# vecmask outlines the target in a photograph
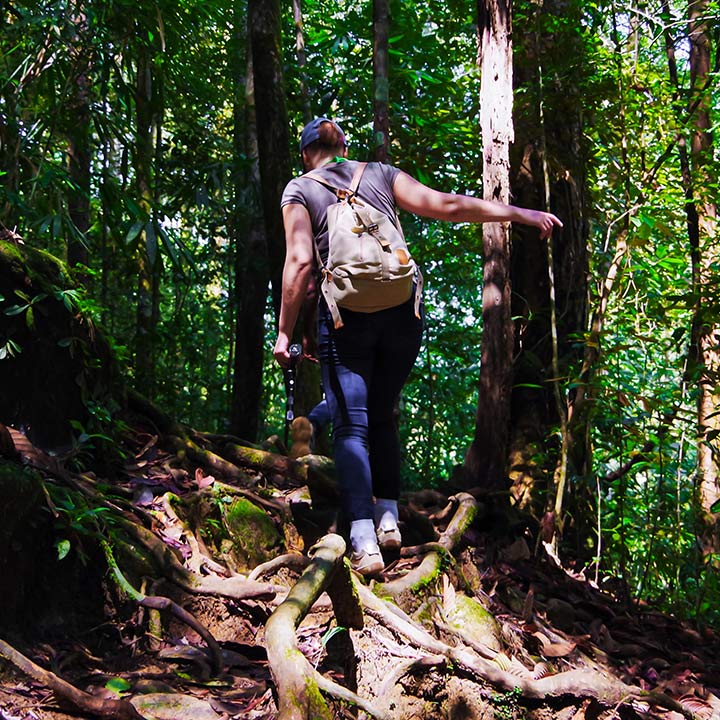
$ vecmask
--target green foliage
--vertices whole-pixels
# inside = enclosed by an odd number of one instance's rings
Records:
[[[233,217],[249,224],[260,189],[238,183],[252,165],[252,151],[235,152],[245,131],[245,4],[216,0],[153,1],[86,0],[84,25],[64,2],[16,0],[3,6],[0,70],[3,103],[0,188],[0,221],[32,244],[62,255],[71,240],[80,240],[89,250],[85,291],[48,288],[37,294],[0,290],[3,314],[33,328],[45,303],[55,301],[110,330],[114,351],[132,379],[139,312],[150,311],[155,322],[155,400],[172,416],[207,430],[225,430],[229,419],[233,356],[248,349],[233,346],[239,294],[231,278],[244,249],[243,231],[232,227]],[[700,618],[717,618],[718,581],[698,557],[695,541],[696,370],[688,360],[698,290],[693,284],[678,142],[689,142],[686,6],[671,2],[669,18],[649,7],[637,12],[604,2],[566,3],[562,12],[543,12],[536,2],[514,4],[517,136],[540,142],[539,105],[560,116],[578,110],[583,123],[580,144],[554,148],[548,160],[551,175],[562,170],[566,154],[581,154],[588,191],[589,305],[596,309],[619,236],[628,242],[605,314],[599,360],[590,383],[592,474],[572,479],[570,490],[585,518],[572,519],[580,529],[599,516],[599,536],[587,531],[581,540],[585,554],[597,556],[600,574],[619,575],[638,595]],[[406,235],[428,279],[425,301],[427,327],[421,357],[401,399],[401,426],[408,486],[423,487],[449,477],[473,436],[480,354],[482,270],[478,229],[402,217]],[[475,194],[482,192],[476,30],[473,6],[453,0],[391,0],[390,160],[422,181],[442,189]],[[303,3],[306,63],[302,71],[297,62],[291,4],[283,4],[285,79],[293,142],[304,121],[300,85],[307,88],[312,112],[336,117],[346,128],[353,157],[368,158],[372,150],[372,4],[333,0],[307,0]],[[88,61],[90,185],[89,230],[80,234],[69,208],[76,191],[67,164],[68,134],[78,119],[75,74],[78,49]],[[285,400],[282,375],[272,359],[274,319],[267,311],[261,433],[283,433]],[[138,70],[145,61],[152,80],[150,146],[142,154],[137,114]],[[93,422],[78,430],[79,455],[100,441],[113,409],[99,405],[88,387],[85,400]],[[90,527],[93,513],[60,497],[60,513],[77,535]],[[140,262],[153,269],[156,286],[153,308],[138,307]],[[672,34],[679,68],[680,89],[669,81],[663,33]],[[718,173],[713,156],[708,181],[695,189],[698,199],[716,202]],[[0,338],[0,362],[17,356],[23,349],[11,336]],[[562,391],[571,394],[579,385],[578,366],[569,369]],[[707,287],[720,285],[718,262],[707,267]],[[711,297],[703,321],[718,322],[720,307]],[[556,455],[551,441],[537,465],[552,468]],[[72,353],[87,352],[77,337],[59,341]],[[138,167],[147,162],[150,187],[141,192]],[[718,83],[709,88],[712,110],[720,108]],[[710,3],[711,22],[717,23],[718,7]],[[619,472],[640,452],[643,460]]]
[[[522,692],[521,688],[517,687],[512,690],[502,693],[493,693],[490,697],[490,701],[493,707],[494,717],[500,720],[516,720],[525,716],[519,708],[519,700],[522,696]]]

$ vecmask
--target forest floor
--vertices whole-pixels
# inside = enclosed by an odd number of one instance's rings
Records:
[[[471,495],[430,491],[405,496],[401,518],[406,546],[379,577],[366,582],[350,576],[341,557],[304,599],[309,608],[296,616],[297,633],[280,638],[287,656],[299,649],[301,674],[319,681],[325,700],[297,696],[295,711],[282,710],[282,717],[371,717],[426,720],[486,718],[667,718],[720,718],[720,642],[716,630],[668,617],[643,604],[619,599],[576,571],[561,567],[543,551],[538,553],[527,530],[498,532],[499,520]],[[100,595],[102,619],[61,616],[9,632],[0,651],[8,659],[17,650],[20,658],[0,663],[0,719],[68,720],[72,718],[136,717],[181,720],[277,718],[283,694],[297,692],[291,681],[295,669],[270,651],[268,620],[300,578],[318,563],[306,551],[333,528],[333,494],[326,461],[293,462],[279,453],[244,448],[232,440],[147,422],[127,432],[124,465],[112,482],[112,495],[102,489],[103,479],[89,472],[74,473],[36,449],[16,431],[8,429],[19,457],[5,447],[4,456],[34,468],[49,485],[64,485],[133,521],[142,531],[133,541],[144,546],[156,564],[133,562],[112,532],[106,535],[117,555],[118,573],[108,572],[101,553],[96,559],[98,587],[73,587],[70,592]],[[249,537],[227,537],[233,519],[221,511],[241,497],[270,519],[275,536],[257,527]],[[323,592],[334,573],[353,583],[363,612],[359,621],[341,622],[336,599]],[[359,711],[355,699],[365,699]]]

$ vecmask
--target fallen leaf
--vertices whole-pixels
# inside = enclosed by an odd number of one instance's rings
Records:
[[[576,644],[572,642],[563,642],[553,643],[542,633],[536,632],[532,635],[541,641],[542,646],[541,653],[546,657],[564,657],[573,652],[576,647]]]

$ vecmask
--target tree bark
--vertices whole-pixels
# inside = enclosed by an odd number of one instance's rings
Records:
[[[281,280],[285,254],[285,245],[280,200],[285,186],[290,179],[288,120],[284,91],[280,6],[279,0],[250,0],[248,4],[248,15],[253,67],[259,165],[262,189],[262,201],[265,224],[274,310],[276,319],[279,314],[281,295]]]
[[[134,160],[137,201],[143,215],[137,222],[145,222],[138,236],[137,247],[137,296],[135,349],[135,377],[137,386],[142,388],[146,396],[152,400],[154,393],[154,353],[157,329],[153,322],[153,288],[155,264],[157,260],[157,241],[152,224],[153,174],[152,168],[154,152],[153,137],[153,61],[150,49],[144,46],[139,52],[137,64],[136,113],[136,143]]]
[[[513,294],[512,314],[516,321],[514,384],[512,399],[510,469],[513,499],[520,505],[542,510],[541,494],[551,486],[554,473],[549,465],[540,467],[534,459],[540,453],[555,459],[555,491],[567,481],[573,491],[572,478],[588,473],[590,459],[586,413],[568,422],[574,393],[565,391],[570,379],[568,373],[582,361],[582,350],[574,339],[587,330],[588,296],[587,222],[585,217],[586,195],[586,158],[579,88],[585,51],[582,35],[575,28],[581,27],[581,9],[566,0],[552,0],[528,18],[516,36],[523,38],[515,52],[516,87],[522,89],[515,106],[519,136],[513,161],[513,199],[519,206],[550,210],[560,217],[564,227],[556,228],[548,245],[539,241],[535,230],[521,226],[514,229],[511,275]],[[561,34],[544,32],[545,17],[574,17]],[[546,63],[554,69],[554,81],[546,84],[543,77]],[[562,499],[549,493],[546,508],[553,511]],[[562,427],[560,440],[552,430]]]
[[[236,164],[234,190],[234,205],[231,222],[231,229],[235,251],[234,294],[236,308],[233,365],[233,382],[230,432],[235,435],[254,441],[258,435],[261,397],[265,330],[264,316],[270,276],[267,241],[261,207],[261,200],[255,189],[260,187],[260,174],[258,162],[258,139],[255,112],[252,53],[246,41],[244,52],[242,40],[247,34],[243,29],[246,15],[237,7],[235,11],[235,29],[231,67],[235,67],[234,142]]]
[[[514,336],[510,308],[510,240],[508,223],[488,223],[483,226],[484,281],[482,302],[483,326],[479,395],[474,438],[465,460],[466,477],[469,483],[489,491],[503,489],[506,485],[506,457],[509,431],[513,341]],[[483,190],[485,199],[509,202],[509,146],[513,139],[512,104],[512,69],[511,4],[510,0],[481,0],[478,4],[478,22],[481,41],[481,128],[483,140]]]
[[[373,17],[374,39],[373,59],[374,79],[374,159],[379,162],[387,162],[389,155],[389,34],[389,0],[373,0]]]
[[[715,180],[712,170],[711,99],[709,87],[711,69],[711,38],[707,20],[708,6],[707,0],[688,3],[691,78],[690,109],[692,179],[698,192],[695,202],[697,225],[697,233],[691,233],[691,243],[696,239],[697,247],[691,247],[694,293],[697,299],[693,324],[691,358],[696,366],[698,386],[697,416],[698,432],[698,493],[700,521],[699,539],[704,556],[715,564],[720,564],[720,514],[716,506],[720,498],[718,448],[718,437],[720,433],[720,384],[717,379],[720,368],[720,326],[715,319],[716,314],[712,309],[717,289],[717,266],[720,256],[716,243],[717,227],[717,209],[709,190]]]
[[[88,265],[88,251],[86,234],[90,226],[90,192],[91,176],[89,143],[90,137],[90,74],[91,62],[88,54],[87,37],[87,21],[82,1],[75,8],[73,22],[77,31],[71,53],[73,64],[73,90],[68,106],[67,128],[68,132],[67,166],[71,185],[69,189],[68,204],[69,215],[74,228],[67,242],[67,258],[69,266]]]

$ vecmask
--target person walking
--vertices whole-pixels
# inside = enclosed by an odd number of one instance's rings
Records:
[[[396,306],[372,312],[355,311],[340,307],[341,323],[320,292],[318,310],[318,350],[324,391],[333,426],[333,450],[342,507],[350,522],[351,564],[362,575],[378,574],[384,567],[382,551],[401,547],[397,504],[401,486],[400,445],[394,414],[395,404],[419,353],[423,330],[423,314],[413,294]],[[345,134],[337,123],[323,116],[307,124],[301,133],[300,148],[305,174],[288,182],[281,199],[287,251],[282,280],[282,299],[274,357],[283,368],[290,363],[289,349],[293,331],[318,261],[326,264],[329,244],[328,208],[339,201],[335,189],[349,188],[359,176],[358,196],[396,223],[396,208],[426,217],[457,222],[518,222],[539,228],[541,238],[548,238],[561,221],[553,214],[462,195],[441,192],[423,184],[392,165],[369,163],[359,170],[357,161],[349,160]]]

